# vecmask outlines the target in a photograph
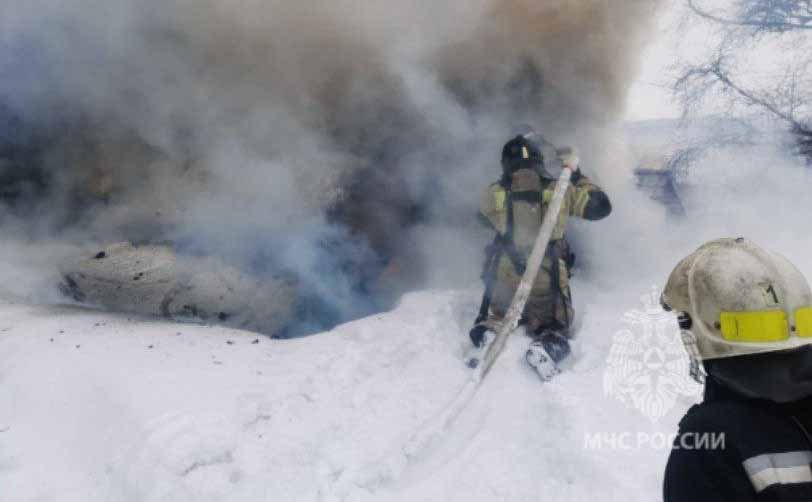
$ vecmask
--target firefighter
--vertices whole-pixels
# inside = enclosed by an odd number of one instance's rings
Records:
[[[786,258],[765,250],[748,240],[740,238],[711,241],[681,261],[671,274],[662,297],[663,308],[677,312],[684,342],[692,361],[692,374],[704,382],[704,400],[690,409],[682,420],[665,472],[664,497],[665,502],[703,502],[812,501],[812,336],[812,292],[806,279]]]
[[[487,331],[494,331],[508,308],[521,278],[555,187],[559,172],[546,166],[540,147],[530,134],[517,135],[503,146],[501,179],[487,188],[481,201],[480,216],[484,223],[496,232],[494,243],[490,246],[483,276],[486,283],[486,293],[477,323],[470,333],[471,341],[478,347],[482,345]],[[573,257],[565,237],[569,216],[598,221],[611,213],[611,204],[606,194],[580,172],[577,150],[567,147],[556,151],[557,159],[552,165],[569,167],[573,172],[553,234],[540,270],[536,278],[524,311],[522,321],[533,340],[527,353],[527,360],[546,381],[558,372],[558,363],[568,355],[573,315],[572,301],[569,280]]]

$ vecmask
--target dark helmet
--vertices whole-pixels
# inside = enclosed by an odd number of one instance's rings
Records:
[[[537,144],[521,135],[513,138],[504,145],[502,153],[502,165],[506,175],[519,169],[526,168],[538,169],[542,167],[543,163],[543,158],[542,153]]]

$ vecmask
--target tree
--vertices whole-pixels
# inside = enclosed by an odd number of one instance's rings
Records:
[[[713,14],[699,5],[697,0],[687,0],[689,8],[696,14],[710,21],[727,26],[742,27],[747,27],[758,33],[782,33],[797,30],[812,30],[812,0],[738,0],[735,7],[736,11],[733,17],[726,17],[722,15]]]
[[[812,0],[735,0],[725,11],[712,11],[700,4],[700,0],[686,0],[690,13],[712,23],[719,31],[719,42],[705,61],[683,65],[673,88],[683,105],[686,115],[704,107],[710,97],[719,98],[727,107],[729,114],[763,115],[782,124],[793,136],[798,151],[812,166],[812,70],[812,60],[807,56],[801,57],[803,47],[809,47],[812,34]],[[770,71],[767,80],[755,81],[747,76],[753,62],[746,59],[761,47],[780,42],[791,37],[799,56],[776,71]]]

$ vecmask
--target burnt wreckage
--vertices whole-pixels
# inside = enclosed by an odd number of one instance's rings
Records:
[[[276,260],[262,242],[246,244],[257,248],[250,259],[235,260],[171,238],[173,221],[159,211],[129,218],[111,234],[119,238],[101,238],[81,226],[106,212],[115,212],[118,201],[115,174],[109,169],[98,139],[76,127],[51,124],[47,127],[32,126],[15,116],[8,108],[0,107],[0,224],[6,216],[32,222],[45,213],[48,238],[68,235],[73,243],[78,235],[88,236],[74,260],[60,264],[61,284],[55,285],[66,298],[90,306],[124,312],[247,329],[278,337],[294,336],[321,331],[343,321],[389,307],[417,276],[397,254],[400,250],[390,233],[413,226],[422,217],[416,205],[408,201],[375,200],[397,191],[367,190],[377,175],[367,173],[344,181],[344,198],[324,210],[326,219],[337,232],[316,239],[317,256],[314,269],[303,276]],[[123,142],[106,146],[129,148],[153,154],[135,139],[124,138]],[[323,281],[328,274],[336,275],[337,291]],[[363,242],[364,254],[353,248],[352,241]],[[387,207],[385,225],[377,220]],[[102,242],[100,248],[92,248],[94,242]]]
[[[285,279],[266,278],[257,280],[213,257],[195,257],[178,255],[167,245],[149,245],[135,246],[129,243],[120,243],[108,247],[89,258],[81,260],[65,268],[60,289],[65,295],[79,302],[118,311],[165,317],[171,319],[210,322],[280,336],[294,319],[297,294],[295,283]]]

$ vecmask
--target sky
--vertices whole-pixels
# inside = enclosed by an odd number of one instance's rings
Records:
[[[628,95],[625,119],[631,121],[680,117],[680,105],[674,100],[669,86],[673,80],[673,66],[675,61],[701,54],[708,40],[713,34],[703,22],[690,23],[689,27],[681,22],[684,12],[681,0],[674,2],[668,2],[663,7],[656,26],[652,31],[649,44],[642,56],[639,74],[631,87]]]
[[[674,99],[670,88],[679,72],[678,66],[685,63],[705,61],[709,55],[708,50],[718,45],[720,33],[717,26],[694,15],[687,8],[684,0],[676,0],[662,6],[656,25],[650,34],[648,44],[641,57],[638,74],[628,93],[624,119],[631,121],[668,118],[678,118],[681,114],[680,105]],[[809,59],[809,55],[797,49],[810,42],[806,34],[804,32],[760,39],[757,44],[740,48],[735,51],[737,58],[727,64],[732,64],[738,81],[751,88],[768,88],[782,78],[788,68],[797,68],[802,61]],[[729,0],[701,0],[699,5],[712,11],[729,4]],[[705,113],[724,113],[726,100],[704,104]]]

